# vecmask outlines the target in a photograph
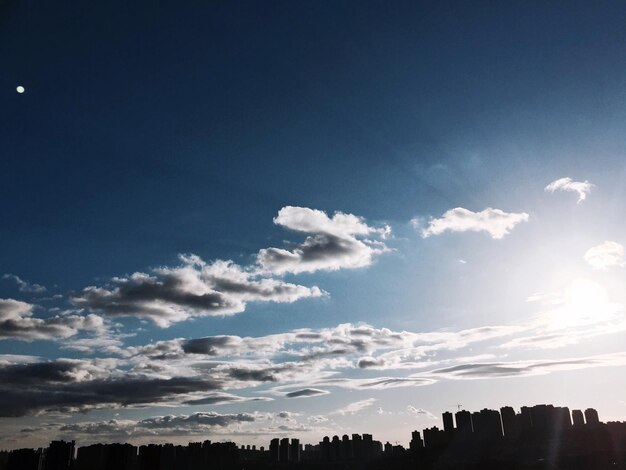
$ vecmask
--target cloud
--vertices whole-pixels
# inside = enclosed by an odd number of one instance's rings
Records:
[[[407,411],[411,414],[418,416],[424,416],[430,419],[438,419],[435,415],[428,411],[422,408],[417,408],[411,405],[407,405]]]
[[[363,219],[354,215],[336,212],[331,218],[323,211],[301,207],[286,206],[282,208],[274,219],[274,223],[292,230],[309,234],[303,243],[294,245],[291,249],[279,248],[268,248],[260,250],[257,256],[257,261],[263,272],[279,275],[290,273],[314,272],[321,270],[332,271],[342,269],[352,269],[370,266],[375,256],[389,250],[381,240],[372,240],[364,237],[372,236],[384,239],[390,232],[390,227],[375,228],[367,225]]]
[[[602,367],[626,365],[626,352],[608,354],[556,360],[536,360],[509,362],[471,363],[460,364],[442,369],[435,370],[430,373],[436,376],[441,376],[451,379],[482,379],[515,377],[533,375],[543,375],[558,371],[584,369],[594,367]]]
[[[543,189],[547,192],[554,192],[558,190],[563,191],[576,192],[578,195],[578,199],[577,203],[584,201],[589,193],[590,193],[594,185],[586,180],[583,182],[574,181],[569,177],[564,177],[553,181]]]
[[[187,415],[170,415],[153,417],[140,420],[121,420],[115,419],[97,422],[86,422],[66,424],[59,427],[60,432],[70,436],[81,435],[92,435],[97,436],[130,438],[145,435],[153,436],[164,435],[177,435],[194,434],[210,432],[212,428],[225,428],[243,423],[251,423],[257,420],[256,416],[248,413],[224,414],[213,412],[199,412]]]
[[[507,235],[517,224],[528,221],[529,217],[528,213],[508,213],[499,209],[487,208],[479,212],[474,212],[464,208],[458,207],[446,211],[441,218],[436,218],[429,221],[428,227],[422,230],[422,237],[426,238],[433,235],[439,235],[446,231],[459,232],[472,231],[477,232],[484,231],[490,234],[493,239],[500,239]]]
[[[313,388],[306,388],[304,389],[300,389],[285,393],[285,397],[290,398],[297,398],[324,395],[328,394],[329,392],[325,390]]]
[[[584,255],[584,259],[592,268],[601,270],[610,267],[625,265],[624,258],[624,247],[619,243],[612,241],[606,241],[601,244],[588,249]]]
[[[82,330],[97,331],[104,329],[104,323],[102,318],[92,314],[84,316],[71,314],[54,316],[45,319],[33,317],[32,313],[34,305],[12,299],[0,299],[0,339],[10,339],[26,341],[62,339],[72,337]]]
[[[372,263],[375,256],[390,250],[383,241],[390,233],[390,227],[374,227],[367,225],[362,217],[338,212],[331,217],[322,211],[303,207],[286,206],[282,208],[274,219],[274,223],[291,230],[308,234],[304,242],[285,248],[264,248],[257,253],[255,263],[242,267],[229,260],[218,260],[208,263],[194,255],[180,255],[181,265],[172,267],[163,267],[114,278],[105,286],[87,286],[70,299],[75,306],[108,316],[132,316],[150,320],[162,327],[198,316],[224,316],[244,312],[249,302],[266,302],[291,303],[304,298],[322,297],[327,294],[316,286],[308,287],[286,282],[279,277],[285,274],[366,267]]]
[[[31,283],[22,279],[18,276],[13,274],[6,274],[2,276],[2,279],[9,280],[13,280],[17,284],[19,292],[27,293],[31,293],[38,294],[46,292],[46,287],[35,283]]]
[[[39,357],[10,355],[0,356],[0,416],[29,416],[53,412],[71,413],[99,409],[230,404],[271,399],[263,396],[250,396],[250,391],[259,391],[269,384],[272,397],[297,398],[327,395],[330,388],[369,391],[429,385],[444,379],[499,377],[545,373],[555,370],[618,364],[619,358],[581,358],[567,362],[543,361],[507,363],[503,362],[485,362],[485,355],[467,354],[466,348],[482,341],[496,340],[530,330],[542,334],[536,321],[530,326],[488,326],[457,331],[416,332],[396,331],[364,324],[341,324],[331,328],[301,329],[261,337],[212,336],[201,338],[164,340],[141,346],[118,348],[118,358],[72,360],[63,358],[44,362]],[[425,369],[411,375],[372,376],[375,370],[404,370]],[[12,308],[26,308],[17,303]]]
[[[372,407],[377,400],[374,398],[370,398],[368,399],[362,400],[348,404],[347,406],[340,408],[328,414],[330,415],[337,415],[356,414],[367,408]]]
[[[173,323],[182,321],[195,316],[223,316],[243,312],[248,302],[266,302],[291,303],[304,298],[319,297],[325,294],[317,287],[307,287],[268,278],[259,279],[232,262],[219,260],[208,264],[195,255],[180,257],[182,265],[177,267],[165,267],[156,269],[150,274],[138,272],[126,277],[112,279],[112,286],[107,288],[91,286],[84,289],[70,300],[75,306],[89,309],[100,314],[110,316],[132,316],[149,319],[159,326],[166,327]]]
[[[264,397],[244,397],[226,393],[215,393],[213,394],[209,394],[201,398],[188,400],[183,403],[187,405],[216,405],[232,403],[238,403],[256,401],[272,401],[274,398]]]
[[[255,421],[255,417],[249,413],[227,414],[221,414],[214,412],[201,412],[188,415],[183,415],[175,416],[171,415],[140,420],[136,425],[140,427],[161,429],[172,428],[183,428],[187,429],[208,426],[218,426],[223,427],[228,426],[234,423],[247,422]]]

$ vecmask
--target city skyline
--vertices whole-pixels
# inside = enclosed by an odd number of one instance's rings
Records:
[[[80,442],[185,443],[192,439],[241,440],[258,447],[287,436],[306,443],[321,435],[363,432],[407,446],[412,430],[431,428],[444,410],[520,407],[526,403],[567,403],[574,410],[593,403],[604,421],[625,421],[626,243],[626,94],[626,6],[615,2],[490,3],[440,2],[199,2],[191,4],[113,1],[89,6],[73,0],[60,4],[10,2],[0,7],[0,57],[6,69],[0,78],[0,392],[0,449],[45,447],[53,438]]]
[[[602,422],[595,408],[576,410],[550,404],[521,406],[519,413],[509,405],[500,409],[464,410],[459,404],[457,413],[442,412],[442,427],[435,426],[411,433],[409,447],[376,440],[371,433],[325,436],[316,444],[302,443],[298,438],[274,437],[267,446],[238,444],[231,441],[215,443],[209,440],[190,442],[186,445],[154,444],[135,446],[127,443],[95,444],[78,446],[75,441],[54,440],[46,449],[22,449],[0,452],[0,468],[10,470],[55,470],[88,469],[147,470],[159,468],[173,468],[185,470],[219,467],[224,468],[273,468],[280,467],[315,468],[321,465],[354,465],[365,468],[465,468],[469,465],[484,468],[580,468],[623,468],[626,463],[626,422]]]

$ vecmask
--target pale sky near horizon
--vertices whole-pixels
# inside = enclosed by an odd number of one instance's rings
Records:
[[[112,1],[95,7],[72,1],[60,5],[34,1],[0,5],[0,143],[0,448],[42,446],[54,437],[89,442],[181,442],[208,439],[266,446],[272,437],[290,436],[316,444],[323,436],[370,432],[377,440],[408,443],[411,431],[440,424],[441,411],[550,403],[575,409],[596,407],[602,420],[626,420],[625,373],[626,115],[626,6],[619,2],[313,2],[202,2],[190,4]]]

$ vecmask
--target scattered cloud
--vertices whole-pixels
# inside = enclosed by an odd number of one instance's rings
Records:
[[[374,227],[367,225],[361,217],[337,211],[331,218],[323,211],[301,207],[285,206],[274,219],[274,223],[291,230],[308,234],[304,242],[285,248],[266,248],[257,252],[256,263],[244,268],[228,260],[218,260],[208,263],[195,255],[180,255],[180,266],[155,268],[147,272],[136,272],[130,275],[114,278],[104,287],[89,286],[73,296],[70,301],[76,306],[105,316],[132,316],[150,320],[162,327],[198,316],[224,316],[243,312],[249,302],[266,302],[291,303],[301,299],[328,295],[316,286],[309,287],[286,282],[276,276],[323,270],[351,269],[369,266],[375,256],[389,250],[383,241],[390,233],[390,227]]]
[[[447,231],[456,232],[462,232],[471,231],[478,232],[483,231],[488,233],[494,239],[500,239],[509,234],[512,229],[521,222],[527,222],[529,218],[528,213],[508,213],[499,209],[487,208],[480,212],[476,212],[460,207],[446,211],[440,218],[435,218],[430,220],[427,227],[422,230],[422,237],[426,238],[433,235],[439,235]]]
[[[426,417],[430,419],[438,419],[435,415],[428,411],[422,408],[417,408],[411,405],[407,405],[407,412],[413,415]]]
[[[151,274],[137,272],[129,276],[113,279],[110,287],[87,287],[70,299],[74,305],[106,316],[132,316],[149,319],[159,326],[166,327],[173,323],[182,321],[194,316],[223,316],[243,312],[248,302],[266,302],[291,303],[300,299],[324,296],[324,292],[317,287],[309,287],[288,283],[281,280],[266,278],[259,279],[232,262],[219,260],[212,263],[206,263],[197,256],[180,256],[182,266],[155,268]]]
[[[61,315],[45,318],[39,318],[33,317],[34,305],[12,299],[0,299],[0,339],[11,339],[25,341],[64,339],[74,336],[82,330],[97,331],[104,329],[104,322],[101,317],[91,314],[85,316],[73,314]]]
[[[285,397],[290,398],[310,397],[313,396],[325,395],[329,393],[328,391],[320,389],[312,388],[307,388],[301,389],[285,393]]]
[[[570,177],[563,177],[549,183],[544,189],[547,192],[563,191],[574,192],[578,193],[578,203],[584,201],[589,193],[590,193],[594,185],[586,180],[582,182],[572,180]]]
[[[35,283],[31,283],[27,281],[22,279],[18,276],[13,274],[6,274],[2,276],[2,279],[14,281],[17,284],[19,292],[28,293],[40,294],[46,292],[46,287]]]
[[[606,241],[587,250],[584,256],[584,260],[594,269],[602,270],[611,267],[620,266],[620,267],[625,265],[624,256],[624,247],[619,243],[612,241]]]
[[[278,275],[289,273],[315,272],[321,270],[332,271],[342,269],[351,269],[369,266],[375,256],[389,250],[381,239],[387,238],[391,230],[387,225],[381,228],[370,227],[361,217],[337,211],[331,218],[323,211],[301,207],[286,206],[282,208],[274,219],[274,223],[294,231],[309,234],[303,243],[286,248],[268,248],[260,250],[257,256],[257,261],[263,272]],[[367,237],[374,237],[380,240],[375,240]]]

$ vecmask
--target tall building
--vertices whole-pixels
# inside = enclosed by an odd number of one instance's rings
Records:
[[[363,456],[366,459],[370,459],[373,457],[374,453],[373,436],[370,434],[363,434],[362,438]]]
[[[352,444],[348,435],[343,435],[342,438],[342,457],[344,460],[348,460],[353,458],[352,451]]]
[[[321,459],[325,461],[330,461],[331,457],[331,451],[330,440],[328,436],[325,436],[320,444]]]
[[[300,462],[300,443],[298,439],[291,439],[291,442],[289,452],[289,457],[291,462]]]
[[[47,449],[45,453],[44,470],[69,470],[72,464],[74,457],[75,445],[75,441],[66,442],[66,441],[61,440],[59,441],[52,441]]]
[[[363,457],[363,445],[361,436],[358,434],[352,434],[353,453],[354,459],[361,460]]]
[[[555,407],[554,410],[555,417],[554,415],[555,422],[559,429],[567,429],[572,427],[572,422],[571,415],[570,411],[568,407]]]
[[[583,412],[580,410],[572,410],[573,427],[577,427],[584,426],[585,422]]]
[[[447,411],[442,414],[444,430],[446,433],[450,433],[450,434],[454,432],[453,414]]]
[[[457,432],[462,435],[466,436],[472,433],[473,428],[472,427],[472,417],[470,411],[463,410],[456,412],[455,416]]]
[[[519,434],[517,422],[516,414],[513,408],[509,406],[505,406],[500,409],[501,420],[504,434],[506,438],[514,438]]]
[[[270,455],[270,460],[273,462],[278,462],[280,457],[279,456],[279,450],[280,442],[278,438],[275,438],[270,441],[269,451]]]
[[[290,459],[290,455],[289,438],[284,438],[280,440],[279,449],[279,461],[282,462],[288,462]]]
[[[341,460],[341,442],[338,436],[336,435],[332,437],[330,454],[333,461]]]
[[[424,446],[428,449],[440,449],[446,446],[449,440],[447,435],[444,431],[435,426],[431,428],[427,428],[423,430],[424,442]]]
[[[489,439],[497,439],[502,437],[502,427],[500,413],[496,410],[484,409],[479,412],[478,430],[474,429],[474,433],[478,434],[482,437]]]
[[[414,452],[424,448],[424,444],[419,431],[413,431],[412,434],[412,438],[410,442],[410,450]]]
[[[591,426],[600,424],[598,413],[595,409],[591,408],[587,408],[584,413],[586,424]]]
[[[533,424],[532,417],[531,408],[526,406],[522,406],[520,410],[520,414],[518,416],[518,420],[520,431],[525,432],[523,431],[528,431],[533,428]]]

